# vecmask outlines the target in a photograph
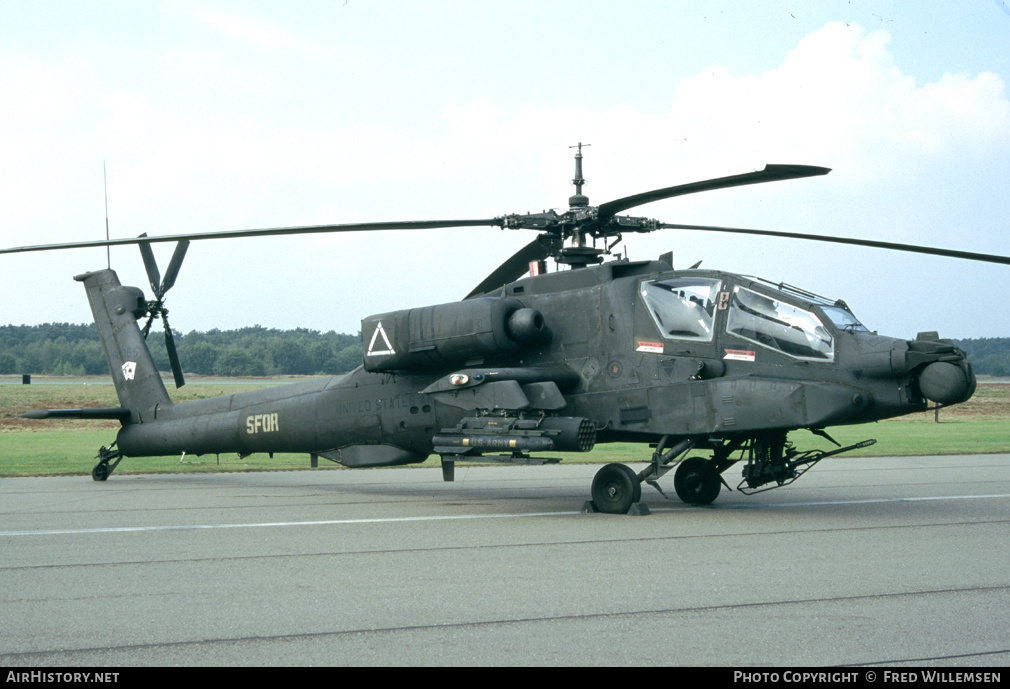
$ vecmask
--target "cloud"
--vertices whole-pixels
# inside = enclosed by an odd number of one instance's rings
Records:
[[[204,4],[191,2],[184,0],[178,0],[164,5],[170,10],[212,30],[233,41],[250,45],[269,51],[289,52],[314,61],[330,62],[336,54],[332,44],[328,45],[284,29],[273,23],[258,19],[246,13],[240,14],[211,9]]]
[[[1006,146],[1010,139],[1010,109],[1003,82],[996,74],[945,74],[939,81],[918,87],[914,78],[897,67],[887,47],[890,37],[886,31],[867,32],[857,24],[832,23],[805,37],[777,68],[759,75],[734,75],[716,66],[678,84],[673,99],[671,128],[684,138],[689,155],[701,158],[749,157],[761,161],[785,152],[832,166],[894,174],[896,169],[965,150],[982,151],[993,145]]]
[[[543,151],[566,139],[592,142],[586,171],[593,188],[606,188],[619,195],[669,181],[681,169],[700,177],[729,174],[775,162],[818,164],[835,168],[834,182],[862,192],[889,181],[914,179],[921,171],[966,155],[985,156],[1010,147],[1010,108],[1003,79],[991,72],[946,74],[934,82],[921,84],[894,62],[886,30],[868,32],[857,24],[830,23],[803,38],[775,68],[759,74],[737,74],[715,65],[677,83],[667,112],[649,112],[627,104],[603,109],[527,105],[516,112],[483,99],[446,108],[444,115],[451,134],[443,141],[448,155],[470,156],[470,151],[524,153],[539,161]],[[571,161],[550,149],[555,160],[547,179],[563,179],[570,174]],[[642,166],[645,157],[670,164],[665,170],[655,162]]]

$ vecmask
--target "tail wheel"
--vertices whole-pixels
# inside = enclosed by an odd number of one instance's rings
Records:
[[[626,465],[618,463],[611,463],[600,469],[593,480],[592,489],[593,504],[598,511],[615,514],[626,514],[633,503],[638,502],[641,498],[641,484],[635,472]]]
[[[679,498],[686,503],[696,505],[705,505],[710,504],[717,498],[722,486],[720,475],[714,469],[709,461],[700,457],[691,457],[683,461],[677,468],[674,478],[674,487]]]

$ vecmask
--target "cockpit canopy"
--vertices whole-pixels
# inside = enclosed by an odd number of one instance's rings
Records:
[[[721,278],[698,275],[646,281],[641,284],[641,296],[652,320],[665,339],[711,342],[719,328],[746,341],[801,360],[830,361],[834,358],[834,332],[844,330],[867,330],[843,304],[816,297],[816,302],[798,298],[785,289],[771,288],[761,290],[734,284]],[[802,297],[815,297],[804,292]]]

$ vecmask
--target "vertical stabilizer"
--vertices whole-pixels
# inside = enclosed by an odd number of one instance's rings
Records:
[[[147,304],[143,293],[139,288],[122,286],[115,271],[108,269],[76,276],[75,280],[84,283],[102,344],[104,348],[121,406],[131,411],[131,423],[153,420],[159,407],[164,408],[172,404],[137,322],[147,313]]]

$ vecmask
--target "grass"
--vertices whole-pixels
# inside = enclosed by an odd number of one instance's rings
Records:
[[[114,441],[119,422],[66,420],[42,421],[22,419],[17,416],[28,409],[119,406],[114,388],[103,379],[35,379],[32,385],[13,384],[13,377],[0,378],[0,477],[38,475],[88,475],[93,467],[98,448]],[[850,445],[869,438],[877,439],[877,444],[844,455],[861,456],[1010,453],[1010,383],[981,382],[974,397],[966,403],[940,411],[938,424],[932,411],[871,424],[833,428],[828,431],[842,445]],[[302,454],[253,455],[243,458],[233,455],[126,459],[116,470],[118,474],[175,472],[288,470],[309,468],[309,456]],[[291,379],[268,379],[237,382],[223,379],[199,381],[171,393],[176,402],[212,397],[284,383]],[[589,454],[557,454],[567,462],[610,462],[641,463],[649,460],[651,449],[639,443],[602,444]],[[799,449],[832,449],[831,443],[802,430],[789,435]],[[318,467],[335,470],[341,466],[321,459]],[[433,456],[420,466],[438,466],[439,459]]]

